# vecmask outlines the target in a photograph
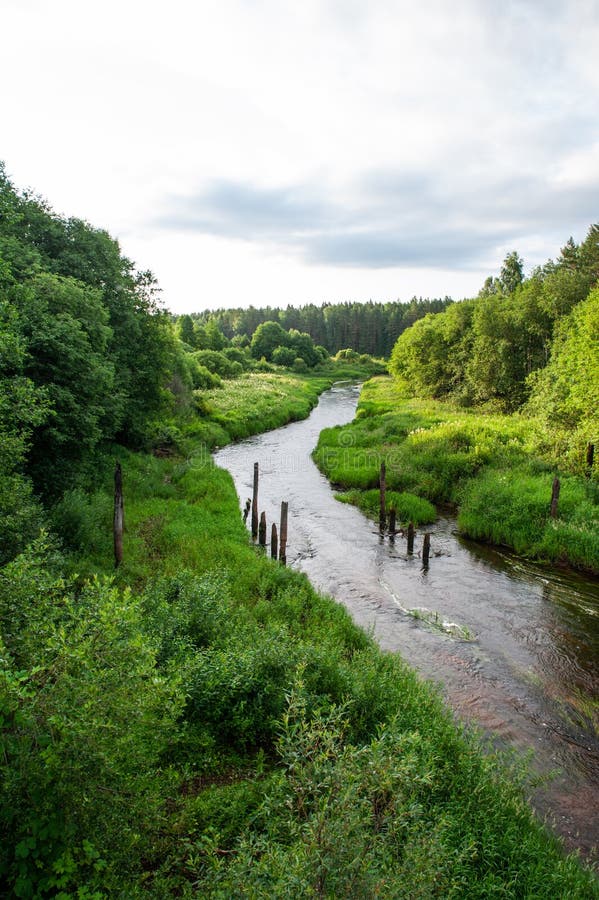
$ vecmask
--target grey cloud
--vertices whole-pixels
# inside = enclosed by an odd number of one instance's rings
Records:
[[[269,239],[278,234],[289,234],[302,233],[313,228],[315,222],[320,222],[327,218],[328,212],[323,204],[311,198],[308,188],[264,189],[251,185],[224,180],[218,180],[211,183],[206,190],[194,196],[174,198],[167,204],[171,209],[158,219],[162,226],[254,240]]]
[[[465,171],[450,178],[434,177],[428,172],[372,171],[350,185],[341,200],[323,185],[320,194],[314,184],[269,189],[220,179],[193,196],[166,200],[165,211],[155,224],[170,230],[187,230],[273,246],[297,254],[312,264],[369,268],[418,267],[476,269],[497,256],[497,248],[534,238],[555,240],[556,231],[564,235],[584,231],[599,211],[599,184],[568,188],[554,186],[541,176],[515,176],[475,181]]]

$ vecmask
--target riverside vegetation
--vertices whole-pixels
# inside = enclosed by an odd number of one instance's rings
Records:
[[[364,506],[373,503],[366,492],[377,484],[380,461],[386,459],[389,486],[403,493],[407,491],[435,503],[457,505],[459,529],[468,536],[509,547],[522,554],[599,573],[599,472],[589,452],[599,441],[599,225],[593,225],[580,246],[569,240],[557,258],[524,278],[521,260],[515,252],[507,255],[499,279],[489,278],[478,296],[419,319],[398,338],[389,361],[393,381],[375,381],[364,388],[354,424],[322,433],[314,458],[331,480],[350,491],[344,498]],[[561,487],[557,516],[550,516],[552,481],[559,474]],[[425,522],[416,509],[402,512],[402,517]]]
[[[531,417],[485,413],[442,401],[410,399],[391,378],[376,378],[363,385],[355,422],[321,432],[314,459],[333,484],[348,490],[338,497],[361,506],[375,518],[380,461],[386,460],[388,493],[388,505],[396,505],[399,521],[418,524],[433,521],[435,513],[422,504],[451,505],[458,508],[458,529],[467,536],[510,547],[518,553],[553,562],[565,562],[589,572],[599,573],[599,486],[594,479],[558,469],[558,462],[547,447],[544,425]],[[557,519],[550,516],[551,487],[556,471],[560,471],[561,487]]]
[[[43,535],[1,570],[3,755],[2,878],[17,896],[196,896],[581,897],[599,896],[595,879],[534,820],[525,800],[526,774],[518,762],[511,765],[457,726],[433,689],[419,680],[397,655],[382,653],[339,605],[318,595],[304,577],[269,560],[249,544],[231,478],[201,453],[188,459],[120,451],[127,496],[125,558],[116,575],[111,574],[112,459],[100,458],[96,490],[77,504],[76,529],[70,531],[64,510],[63,547]],[[95,578],[81,576],[91,563]]]
[[[382,653],[340,606],[314,592],[306,578],[269,560],[248,542],[231,478],[210,462],[209,447],[306,415],[322,389],[335,378],[377,372],[378,363],[348,351],[332,362],[304,333],[267,328],[260,335],[280,342],[265,351],[228,342],[214,321],[203,326],[203,349],[186,342],[186,321],[174,322],[160,309],[151,273],[137,273],[110,236],[79,220],[59,218],[39,197],[17,191],[0,170],[0,525],[3,537],[0,565],[0,889],[5,896],[74,898],[199,896],[216,897],[598,897],[596,878],[535,821],[526,802],[527,774],[516,760],[510,764],[457,725],[437,695],[395,655]],[[113,471],[116,456],[123,466],[126,526],[123,563],[114,572],[112,541]]]

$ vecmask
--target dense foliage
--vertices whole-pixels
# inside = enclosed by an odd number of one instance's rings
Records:
[[[200,345],[206,340],[205,334],[207,329],[216,325],[229,339],[243,343],[250,341],[259,327],[266,323],[277,323],[284,331],[294,331],[309,335],[314,344],[322,346],[332,355],[345,348],[351,348],[359,353],[379,357],[388,357],[399,335],[414,322],[429,313],[438,312],[448,307],[452,302],[450,298],[428,300],[414,297],[410,302],[367,303],[351,302],[319,305],[309,304],[299,307],[274,308],[270,307],[258,308],[221,309],[213,312],[199,313],[189,318],[192,326],[196,331]]]
[[[155,284],[150,273],[137,273],[108,234],[80,220],[56,216],[44,201],[27,192],[18,193],[0,166],[0,520],[0,528],[9,538],[2,548],[0,560],[7,560],[33,536],[42,515],[32,492],[51,500],[93,470],[95,450],[108,441],[118,439],[133,446],[142,443],[149,422],[164,407],[164,391],[176,354],[170,324],[157,305]]]
[[[599,278],[599,226],[595,224],[579,247],[570,239],[557,259],[536,270],[527,278],[523,278],[521,262],[515,253],[507,256],[500,279],[488,279],[478,297],[449,307],[443,313],[427,315],[402,334],[393,349],[389,368],[409,395],[435,398],[450,398],[466,405],[492,402],[505,411],[519,409],[532,395],[534,406],[540,406],[542,393],[553,396],[555,413],[557,395],[551,384],[555,378],[564,382],[565,351],[571,361],[577,352],[580,368],[584,354],[590,364],[586,377],[581,370],[577,376],[582,397],[584,384],[596,383],[599,348],[591,317],[599,302],[596,292],[590,293]],[[584,315],[585,337],[575,347],[571,341],[567,352],[562,346],[570,333],[582,323]],[[535,375],[546,366],[551,358],[552,362],[546,376],[539,378]],[[587,297],[589,302],[584,314],[575,311]],[[590,396],[586,404],[586,415],[593,412]]]

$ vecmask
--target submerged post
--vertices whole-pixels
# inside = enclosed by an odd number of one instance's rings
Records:
[[[412,554],[414,547],[414,536],[415,532],[413,522],[410,522],[408,526],[407,535],[407,550],[408,554]]]
[[[587,478],[591,477],[593,467],[594,459],[594,444],[588,443],[586,451],[586,474]]]
[[[259,526],[259,545],[265,547],[266,547],[266,538],[267,530],[266,515],[264,511],[261,514]]]
[[[553,481],[551,502],[550,509],[550,515],[552,518],[556,518],[558,513],[558,503],[560,491],[560,479],[556,476]]]
[[[282,500],[281,505],[280,532],[280,537],[279,560],[284,567],[286,564],[287,529],[288,517],[288,502]]]
[[[246,501],[243,513],[243,521],[246,525],[249,514],[251,507],[251,500],[248,498]]]
[[[380,531],[384,531],[386,522],[386,468],[384,460],[380,467],[380,504],[379,525]]]
[[[422,554],[422,563],[423,567],[428,567],[429,562],[430,550],[430,540],[431,536],[429,532],[424,535]]]
[[[118,461],[115,466],[114,481],[114,521],[113,525],[115,569],[121,564],[123,557],[123,539],[124,517],[124,510],[122,486],[122,472],[120,463]]]
[[[394,539],[396,528],[396,511],[394,507],[391,507],[389,513],[389,536],[391,540],[395,540]]]
[[[278,544],[277,527],[275,523],[272,523],[271,532],[271,558],[276,560],[278,556]]]
[[[258,496],[259,474],[259,467],[258,462],[254,463],[253,486],[252,515],[251,522],[251,527],[252,539],[255,540],[258,534]]]

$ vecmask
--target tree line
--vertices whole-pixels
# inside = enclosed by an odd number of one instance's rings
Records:
[[[451,399],[463,405],[489,405],[504,411],[523,410],[541,417],[553,428],[583,429],[590,439],[597,436],[599,399],[599,225],[593,224],[580,245],[569,239],[557,258],[533,270],[529,277],[524,277],[522,261],[515,251],[507,256],[498,278],[488,278],[477,297],[450,306],[442,312],[425,316],[399,337],[391,355],[390,370],[408,394],[426,397]]]
[[[196,333],[195,341],[200,345],[206,339],[205,330],[217,328],[229,340],[245,337],[250,341],[259,326],[267,322],[275,322],[285,330],[308,334],[316,345],[322,346],[332,355],[348,347],[359,353],[379,357],[388,357],[399,335],[413,323],[427,314],[442,311],[453,302],[451,298],[435,299],[414,298],[408,302],[360,302],[326,303],[321,306],[308,304],[297,307],[289,305],[284,309],[269,306],[214,310],[195,313],[190,316]]]

